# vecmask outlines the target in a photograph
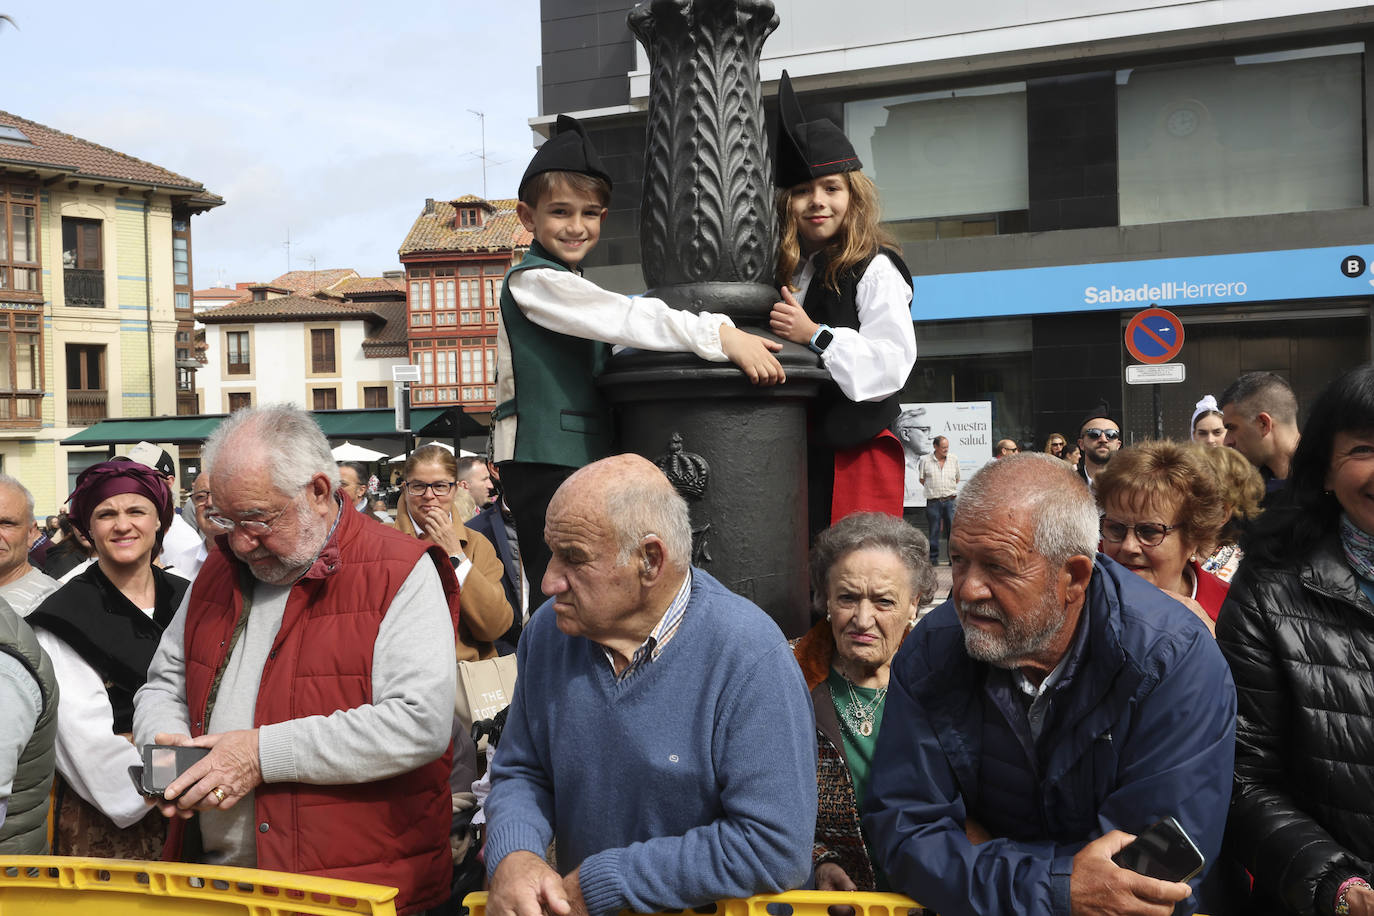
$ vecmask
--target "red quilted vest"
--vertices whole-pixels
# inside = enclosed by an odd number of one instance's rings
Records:
[[[448,839],[451,819],[450,778],[452,747],[443,756],[410,772],[380,781],[354,785],[320,786],[301,783],[259,784],[254,795],[258,868],[346,879],[398,887],[397,912],[408,913],[437,905],[448,898],[452,864]],[[308,572],[295,583],[262,675],[255,716],[256,727],[372,703],[371,665],[375,640],[387,607],[426,549],[427,544],[376,523],[357,512],[343,510],[334,537]],[[194,582],[186,627],[186,694],[193,737],[204,733],[208,695],[215,673],[226,661],[226,647],[243,607],[238,577],[248,573],[227,549],[213,551]],[[456,631],[460,592],[449,558],[431,544],[428,551],[439,571]],[[185,821],[171,821],[164,859],[179,860]]]

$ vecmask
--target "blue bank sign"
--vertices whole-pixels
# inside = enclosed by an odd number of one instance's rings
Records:
[[[1374,261],[1374,245],[1354,245],[1346,247],[1271,251],[1222,255],[915,276],[912,318],[918,321],[1089,311],[1109,309],[1133,310],[1153,304],[1164,308],[1305,299],[1374,296],[1374,275],[1368,265]]]

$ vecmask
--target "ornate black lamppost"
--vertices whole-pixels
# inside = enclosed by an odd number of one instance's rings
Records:
[[[647,51],[651,70],[640,236],[643,271],[650,294],[684,310],[726,312],[739,326],[763,329],[778,294],[773,282],[776,251],[770,157],[765,136],[758,65],[762,44],[779,22],[771,0],[644,0],[629,15],[630,26]],[[707,363],[689,355],[629,353],[616,357],[600,380],[607,397],[619,405],[621,447],[657,461],[693,506],[694,560],[731,588],[763,606],[790,637],[802,634],[809,624],[807,597],[806,403],[826,375],[808,349],[787,343],[779,358],[788,374],[786,385],[757,389],[731,365]]]

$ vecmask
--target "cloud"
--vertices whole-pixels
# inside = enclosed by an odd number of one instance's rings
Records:
[[[173,8],[146,0],[127,3],[14,4],[22,31],[1,33],[0,79],[27,89],[3,105],[18,114],[186,175],[226,198],[227,204],[192,220],[195,285],[271,278],[286,269],[285,233],[291,232],[291,266],[299,269],[310,255],[319,267],[354,267],[367,275],[399,267],[396,251],[427,198],[482,192],[481,122],[469,109],[485,112],[488,190],[491,197],[510,196],[533,148],[527,120],[536,114],[539,12],[534,2],[496,4],[431,0],[386,6],[359,2],[276,4],[255,0],[229,5],[186,4]],[[50,53],[56,43],[72,52],[55,68]]]

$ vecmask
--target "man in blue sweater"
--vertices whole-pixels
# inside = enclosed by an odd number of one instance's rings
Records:
[[[798,666],[780,630],[762,611],[689,563],[691,536],[687,506],[656,466],[635,455],[620,455],[583,467],[562,484],[549,506],[544,535],[553,555],[542,584],[552,598],[530,620],[519,646],[519,678],[493,771],[487,846],[491,916],[646,913],[797,887],[808,879],[816,808],[814,727],[811,703]],[[558,872],[542,858],[555,839]]]
[[[1038,452],[989,463],[964,485],[950,537],[953,599],[930,613],[906,639],[893,662],[884,718],[873,763],[864,827],[894,888],[946,916],[1066,916],[1091,913],[1215,912],[1219,901],[1202,874],[1190,884],[1158,880],[1118,867],[1110,857],[1154,821],[1174,816],[1212,865],[1221,845],[1232,786],[1236,700],[1230,669],[1204,624],[1177,600],[1098,552],[1097,508],[1085,483],[1064,462]],[[1196,891],[1197,901],[1174,908]]]

